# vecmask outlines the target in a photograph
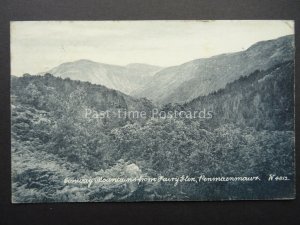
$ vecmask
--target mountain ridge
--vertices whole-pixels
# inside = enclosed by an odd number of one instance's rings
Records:
[[[294,59],[294,39],[293,35],[287,35],[276,39],[260,41],[252,45],[244,51],[229,53],[225,53],[207,58],[201,58],[189,61],[179,65],[164,68],[142,63],[133,63],[123,66],[113,65],[95,62],[91,60],[83,59],[71,62],[66,62],[46,72],[60,77],[92,82],[90,83],[100,84],[112,89],[118,90],[126,94],[139,98],[147,98],[160,105],[171,103],[185,103],[199,96],[203,96],[223,88],[229,83],[251,73],[256,70],[265,70],[277,64]]]
[[[247,50],[233,53],[223,54],[207,58],[193,60],[178,66],[170,67],[161,70],[152,78],[154,78],[145,89],[134,93],[134,96],[142,97],[146,97],[160,104],[172,103],[183,103],[191,100],[196,97],[206,95],[214,91],[224,88],[226,84],[232,82],[240,77],[247,75],[256,70],[265,70],[281,62],[292,60],[294,59],[294,40],[292,34],[275,39],[256,43],[248,48]]]

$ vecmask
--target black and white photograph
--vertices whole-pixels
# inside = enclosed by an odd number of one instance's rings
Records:
[[[11,203],[96,202],[195,201],[264,200],[295,200],[295,151],[294,66],[295,62],[294,21],[289,20],[118,20],[98,21],[10,21],[11,83],[10,92],[11,112]]]

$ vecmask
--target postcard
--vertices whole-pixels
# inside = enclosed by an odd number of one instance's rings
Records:
[[[286,200],[295,198],[294,62],[295,58],[294,21],[286,20],[216,20],[212,21],[190,20],[142,21],[11,21],[11,139],[12,203],[68,202],[129,202],[152,201],[213,201],[236,200]]]

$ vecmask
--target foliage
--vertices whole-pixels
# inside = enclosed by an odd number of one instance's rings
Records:
[[[177,186],[163,183],[138,185],[134,184],[103,184],[90,187],[81,184],[65,185],[62,180],[67,177],[127,177],[134,176],[155,177],[160,176],[175,177],[179,175],[200,176],[260,176],[265,177],[271,174],[282,174],[293,177],[293,151],[294,147],[293,108],[293,62],[285,62],[266,71],[257,71],[230,84],[224,89],[206,96],[199,97],[188,103],[162,106],[161,110],[179,109],[186,110],[212,109],[215,114],[213,119],[205,121],[196,119],[160,118],[149,118],[138,120],[132,120],[128,118],[117,118],[92,119],[84,117],[85,109],[115,112],[119,109],[143,111],[150,111],[154,106],[148,99],[136,99],[106,87],[89,83],[58,78],[51,75],[37,76],[12,77],[12,160],[13,202],[74,201],[116,201],[145,199],[170,200],[217,198],[238,198],[242,196],[251,198],[268,193],[256,184],[246,186],[241,190],[234,184],[212,184],[208,185],[182,184]],[[272,191],[273,196],[280,196],[285,190]],[[288,187],[292,188],[293,180],[291,180]],[[133,172],[127,168],[135,168]]]

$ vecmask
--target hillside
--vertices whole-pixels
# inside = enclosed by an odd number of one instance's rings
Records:
[[[241,127],[253,127],[259,130],[294,130],[294,95],[293,91],[294,87],[294,64],[292,60],[284,63],[276,65],[265,71],[256,71],[233,82],[226,85],[226,87],[208,95],[209,96],[201,96],[183,105],[184,110],[192,110],[192,111],[205,108],[214,112],[214,116],[213,123],[217,125],[227,123],[233,123]]]
[[[130,122],[130,118],[116,117],[118,110],[137,111],[149,111],[154,107],[151,102],[146,99],[136,99],[115,90],[109,89],[103,86],[84,82],[58,78],[48,74],[44,76],[36,76],[12,77],[11,83],[12,87],[11,91],[12,123],[12,138],[18,142],[23,143],[35,143],[36,147],[41,144],[44,150],[49,149],[50,153],[59,152],[73,162],[86,150],[93,153],[80,163],[92,169],[95,165],[92,163],[86,164],[90,159],[98,165],[97,159],[92,157],[98,154],[104,141],[108,138],[108,135],[113,128],[122,126]],[[110,116],[101,117],[97,118],[93,117],[95,111],[98,115],[102,112],[108,112]],[[87,116],[87,110],[93,112]]]
[[[277,64],[294,59],[294,41],[293,36],[285,36],[280,38],[273,40],[259,42],[253,45],[244,51],[233,53],[220,55],[209,58],[199,59],[177,66],[166,68],[156,73],[152,80],[148,85],[136,92],[134,92],[134,96],[142,97],[146,97],[160,104],[172,103],[182,103],[187,102],[199,96],[203,96],[223,88],[228,84],[241,77],[248,75],[256,70],[265,70]]]
[[[293,62],[290,61],[273,67],[265,71],[256,71],[228,85],[223,89],[205,96],[201,96],[186,104],[175,106],[185,110],[213,109],[214,117],[210,120],[204,121],[197,119],[171,119],[149,118],[142,120],[116,119],[88,119],[84,117],[84,109],[105,110],[113,111],[121,109],[150,111],[154,106],[147,99],[136,99],[117,91],[91,83],[58,78],[51,75],[37,76],[12,77],[11,101],[12,173],[13,202],[116,201],[156,200],[207,200],[207,196],[211,196],[210,200],[215,199],[245,199],[293,197],[293,157],[294,141],[293,118]],[[96,177],[154,177],[161,176],[172,177],[184,174],[196,177],[201,175],[212,176],[249,176],[258,175],[264,178],[270,173],[284,174],[291,179],[283,185],[279,184],[274,189],[274,183],[269,182],[239,183],[223,183],[221,189],[219,183],[196,184],[182,183],[176,186],[172,183],[138,183],[95,184],[90,187],[85,184],[65,184],[63,179],[71,177],[85,178]],[[167,110],[172,109],[172,103],[162,107]]]

